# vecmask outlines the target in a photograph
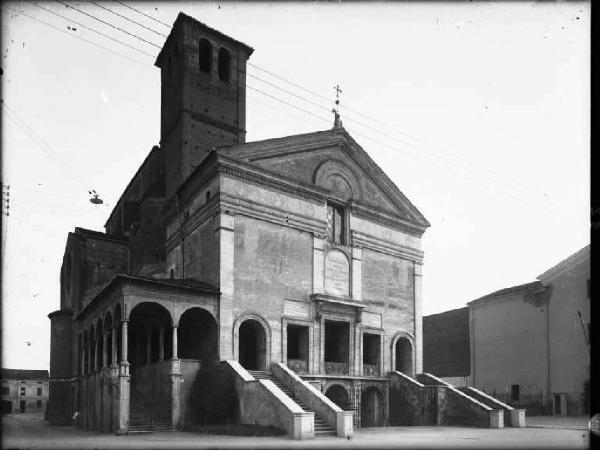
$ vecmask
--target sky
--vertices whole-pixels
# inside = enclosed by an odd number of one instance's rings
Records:
[[[77,226],[101,231],[115,202],[152,147],[160,142],[160,74],[153,61],[179,10],[253,47],[247,78],[247,142],[331,128],[335,84],[342,86],[340,113],[345,128],[432,224],[423,236],[423,313],[427,315],[465,306],[470,301],[501,288],[532,281],[541,273],[589,243],[590,137],[590,3],[478,2],[335,3],[135,2],[68,3],[72,7],[56,2],[2,3],[2,183],[10,186],[9,217],[3,204],[2,367],[44,370],[49,364],[50,312],[60,308],[59,276],[67,235]],[[89,203],[92,188],[105,201],[101,206]]]

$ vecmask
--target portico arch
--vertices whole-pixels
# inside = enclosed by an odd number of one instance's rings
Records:
[[[158,360],[160,343],[152,335],[156,336],[156,331],[161,330],[171,331],[171,316],[168,310],[161,305],[153,302],[141,302],[134,307],[129,315],[128,338],[128,345],[130,349],[128,356],[133,375],[135,368]],[[168,340],[166,331],[163,335],[164,341]]]
[[[193,307],[186,310],[181,316],[179,320],[178,335],[178,357],[184,359],[196,359],[204,361],[214,361],[218,359],[218,328],[215,318],[206,310],[199,307]]]
[[[243,367],[249,370],[263,370],[268,368],[270,364],[270,338],[271,334],[267,322],[260,316],[253,314],[250,314],[239,317],[234,326],[234,355]]]

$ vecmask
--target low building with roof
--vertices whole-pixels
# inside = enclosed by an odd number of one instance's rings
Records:
[[[590,247],[586,246],[538,276],[536,281],[501,289],[469,302],[466,308],[424,317],[424,371],[477,388],[511,405],[527,409],[529,414],[548,413],[559,415],[585,414],[589,411],[590,360],[589,347],[590,319]],[[470,358],[465,368],[464,354],[469,354]],[[465,330],[468,330],[469,341],[464,342]]]
[[[49,381],[49,374],[47,370],[9,369],[1,368],[2,388],[2,414],[41,413],[45,413],[48,407]]]

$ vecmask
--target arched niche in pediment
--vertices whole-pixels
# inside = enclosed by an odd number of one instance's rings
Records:
[[[355,174],[351,169],[340,161],[336,160],[327,160],[318,166],[313,177],[313,182],[317,185],[330,190],[338,198],[345,201],[362,199],[362,193]]]

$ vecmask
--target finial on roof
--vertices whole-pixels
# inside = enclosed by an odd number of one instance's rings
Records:
[[[340,118],[339,109],[339,105],[340,101],[339,98],[339,94],[343,92],[342,91],[339,86],[339,84],[335,84],[337,85],[332,88],[336,91],[336,95],[335,106],[332,110],[334,114],[334,128],[338,128],[342,126],[342,122]]]

